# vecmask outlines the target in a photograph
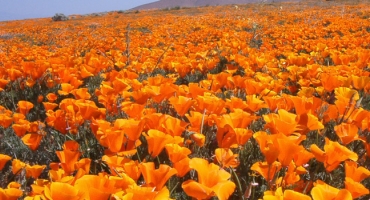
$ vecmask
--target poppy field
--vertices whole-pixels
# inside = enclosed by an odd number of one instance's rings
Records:
[[[369,199],[370,181],[370,7],[367,3],[355,4],[319,1],[305,1],[298,3],[261,3],[241,5],[213,6],[142,11],[121,11],[85,16],[76,15],[65,21],[53,21],[49,18],[0,22],[0,199],[77,199],[221,199],[303,199],[326,200]]]

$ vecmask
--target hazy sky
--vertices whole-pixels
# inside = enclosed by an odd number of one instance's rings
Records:
[[[0,0],[0,21],[9,20],[15,20],[28,18],[51,17],[56,13],[62,13],[66,15],[75,14],[84,14],[96,12],[100,12],[118,10],[126,10],[143,4],[153,2],[157,0]]]

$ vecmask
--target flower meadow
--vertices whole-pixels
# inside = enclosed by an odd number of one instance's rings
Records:
[[[112,199],[288,199],[341,200],[369,198],[370,177],[370,5],[364,4],[312,1],[298,3],[266,3],[141,11],[121,11],[85,16],[76,15],[65,21],[53,21],[49,18],[0,22],[0,199]]]

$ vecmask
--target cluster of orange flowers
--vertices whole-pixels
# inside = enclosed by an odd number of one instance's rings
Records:
[[[11,169],[13,175],[33,180],[30,191],[25,191],[21,183],[12,181],[0,190],[0,199],[16,199],[22,196],[29,200],[36,199],[170,199],[178,188],[169,188],[169,180],[177,176],[183,192],[196,199],[257,198],[250,192],[265,183],[266,189],[260,199],[353,199],[369,194],[369,190],[361,183],[369,176],[370,144],[370,110],[362,105],[369,103],[370,83],[370,9],[366,5],[323,7],[288,3],[283,4],[211,7],[185,9],[174,11],[145,11],[125,14],[112,12],[100,17],[78,17],[65,22],[53,22],[49,19],[26,20],[0,23],[0,95],[5,96],[0,101],[0,130],[9,130],[33,152],[44,151],[39,148],[51,131],[65,138],[55,153],[59,161],[47,163],[28,163],[0,150],[0,170]],[[241,169],[241,153],[252,145],[260,151],[262,159],[249,164],[249,169]],[[337,188],[320,179],[316,174],[323,173],[329,174],[336,170],[343,170],[343,188]],[[93,151],[88,143],[89,138],[77,139],[84,132],[89,132],[103,150],[103,155],[97,160],[91,159],[85,151]],[[98,173],[90,168],[96,161],[107,169]],[[201,151],[211,152],[212,157],[199,157]],[[249,177],[246,185],[237,177]],[[47,172],[47,177],[39,178],[43,172]],[[31,95],[18,97],[19,93]],[[310,164],[317,166],[312,171]],[[166,162],[159,161],[165,156]]]

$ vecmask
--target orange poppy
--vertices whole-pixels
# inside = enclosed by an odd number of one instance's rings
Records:
[[[190,114],[186,114],[185,116],[186,116],[190,123],[190,127],[188,129],[189,131],[200,132],[200,130],[203,128],[200,126],[204,125],[207,120],[208,116],[196,111],[190,111]]]
[[[326,73],[321,73],[321,75],[320,76],[322,85],[327,92],[331,92],[336,88],[340,87],[342,84],[342,83],[336,76]]]
[[[190,136],[191,140],[195,142],[195,144],[199,147],[203,147],[205,143],[206,138],[205,135],[204,135],[200,133],[195,132],[191,132]]]
[[[361,183],[356,181],[349,177],[345,177],[345,182],[344,180],[345,188],[345,189],[349,191],[350,192],[353,199],[356,199],[364,195],[366,195],[370,193],[368,188],[367,188],[362,184]]]
[[[362,181],[366,178],[370,177],[370,171],[362,166],[358,167],[356,162],[348,160],[349,161],[345,161],[345,176],[348,177],[357,182],[361,182]]]
[[[15,188],[8,188],[6,189],[0,188],[0,199],[9,200],[16,200],[20,198],[23,194],[22,190]]]
[[[49,181],[44,179],[36,179],[31,186],[32,189],[31,196],[36,197],[38,195],[40,195],[40,197],[43,193],[45,186],[49,184]]]
[[[4,154],[0,154],[0,172],[4,167],[5,165],[10,159],[11,161],[11,157],[7,155]]]
[[[242,110],[245,110],[248,106],[242,99],[234,97],[229,98],[231,99],[226,99],[225,107],[229,108],[231,112],[234,112],[234,109],[238,108]]]
[[[147,134],[144,134],[148,144],[148,151],[151,156],[154,157],[158,156],[161,152],[166,144],[172,143],[174,140],[174,138],[170,135],[166,134],[161,131],[156,130],[154,129],[150,129]]]
[[[196,102],[196,103],[194,106],[198,112],[205,112],[208,114],[214,114],[218,115],[224,113],[226,111],[224,107],[225,103],[225,101],[220,98],[214,96],[213,97],[211,93],[205,93],[204,96],[198,96],[195,98]]]
[[[70,92],[75,96],[76,99],[90,99],[91,97],[91,96],[88,91],[88,88],[77,88],[79,89],[74,89]]]
[[[23,143],[29,147],[30,149],[34,151],[37,150],[40,144],[43,137],[43,136],[37,133],[31,133],[24,135],[22,138]]]
[[[117,119],[114,123],[114,127],[115,127],[119,129],[123,129],[126,135],[130,140],[135,141],[139,139],[143,130],[145,121],[144,120],[126,119]]]
[[[73,141],[66,141],[63,146],[63,151],[56,151],[56,153],[60,161],[61,165],[67,175],[75,171],[75,164],[78,160],[81,155],[81,152],[78,151],[79,144],[77,142]]]
[[[325,143],[324,150],[326,151],[323,151],[319,148],[318,148],[316,144],[311,145],[310,149],[313,154],[318,161],[323,162],[325,167],[328,172],[330,172],[337,168],[341,162],[346,160],[349,159],[357,162],[358,156],[355,152],[353,152],[344,146],[341,145],[337,142],[333,142],[327,138],[325,138]]]
[[[261,131],[257,132],[252,136],[257,140],[261,150],[265,157],[265,160],[270,164],[274,163],[278,157],[280,152],[279,148],[276,142],[274,142],[274,138],[278,136],[274,135],[269,135],[265,132]]]
[[[71,93],[74,88],[75,87],[68,83],[62,83],[61,86],[61,90],[58,90],[58,94],[61,95],[67,95]]]
[[[29,166],[31,165],[26,165],[25,170],[26,168],[26,177],[34,177],[32,178],[37,179],[45,168],[46,168],[46,165],[35,165]]]
[[[31,110],[34,106],[31,102],[25,101],[18,101],[18,106],[19,112],[23,114],[23,115],[27,115],[30,109]]]
[[[191,152],[188,148],[179,146],[178,144],[166,144],[165,147],[167,153],[171,162],[175,163],[178,162],[187,157],[191,154]]]
[[[46,102],[42,102],[44,106],[45,110],[45,111],[52,110],[54,110],[57,106],[58,108],[58,104],[54,103]]]
[[[142,162],[144,163],[140,163],[140,167],[139,167],[144,179],[146,184],[145,186],[147,186],[154,187],[156,191],[160,191],[166,183],[169,178],[174,175],[177,174],[177,170],[167,165],[161,164],[160,164],[158,169],[155,169],[155,166],[153,162],[148,162],[146,163]]]
[[[270,164],[266,162],[258,162],[254,163],[251,167],[251,170],[258,172],[265,180],[269,182],[272,181],[276,173],[279,172],[282,166],[280,165],[282,164],[277,161],[274,161],[274,162]]]
[[[104,155],[102,158],[102,162],[103,160],[110,168],[111,172],[113,175],[117,175],[117,172],[120,172],[125,170],[121,166],[130,161],[132,161],[128,158],[127,158],[115,155],[113,156]]]
[[[184,97],[185,96],[180,96],[174,97],[174,96],[170,98],[169,97],[169,101],[172,106],[173,106],[176,111],[178,115],[183,116],[188,112],[190,108],[195,102],[195,101],[190,98]]]
[[[245,145],[249,140],[252,136],[253,135],[253,131],[249,129],[241,128],[234,128],[235,134],[235,139],[238,145],[241,146]]]
[[[314,183],[314,187],[312,188],[311,193],[313,200],[323,200],[321,199],[330,200],[351,200],[353,199],[351,194],[348,190],[344,189],[341,189],[341,190],[326,184],[326,183],[320,180],[319,180]]]
[[[121,195],[116,195],[121,199],[127,200],[132,199],[150,199],[157,200],[170,199],[170,193],[167,187],[163,187],[160,191],[155,190],[155,188],[149,187],[143,187],[135,185],[134,185],[126,189],[126,193],[121,193]]]
[[[248,107],[246,108],[253,113],[256,112],[262,108],[267,108],[267,107],[266,103],[258,98],[257,97],[254,93],[253,95],[247,95],[246,99],[247,97],[246,103]]]
[[[121,106],[121,110],[125,112],[130,118],[137,119],[141,119],[142,116],[144,111],[145,105],[138,104],[136,103],[128,102],[124,102],[119,106]]]
[[[294,200],[300,199],[301,200],[311,200],[310,196],[306,195],[296,191],[287,189],[283,192],[282,187],[280,187],[275,190],[277,191],[265,191],[264,194],[263,198],[264,200],[271,199],[271,200],[274,199]]]
[[[184,122],[184,121],[177,118],[173,117],[169,115],[165,115],[165,120],[162,126],[164,130],[163,131],[170,135],[174,137],[177,136],[181,136],[185,130],[188,125],[188,123]]]
[[[344,146],[350,143],[355,140],[357,140],[359,139],[358,134],[358,128],[356,125],[352,124],[345,123],[341,123],[341,124],[335,126],[334,128],[335,132],[342,142]]]
[[[116,181],[103,176],[89,175],[85,175],[75,181],[74,188],[79,191],[83,192],[83,199],[99,200],[102,199],[109,199],[110,195],[114,193],[119,191],[120,189],[115,187]]]
[[[11,117],[4,113],[5,114],[1,114],[0,112],[0,126],[3,126],[1,127],[6,128],[10,126],[13,122],[13,121],[12,117]]]
[[[46,97],[48,100],[48,101],[52,103],[56,101],[58,97],[55,93],[48,93],[46,96]]]
[[[221,148],[217,148],[215,151],[215,160],[220,164],[222,168],[230,168],[228,167],[236,168],[239,164],[240,163],[238,159],[238,154],[234,154],[231,150],[232,149]]]
[[[310,152],[305,149],[302,145],[299,145],[299,148],[296,153],[294,153],[293,157],[294,163],[298,166],[303,166],[303,165],[308,163],[310,159],[314,157],[314,155]]]
[[[277,142],[279,150],[279,152],[278,159],[282,166],[284,167],[288,167],[291,162],[292,161],[295,154],[300,150],[300,146],[290,139],[289,138],[285,138],[281,137],[283,138],[277,138]]]
[[[25,120],[21,120],[23,119],[20,120],[16,123],[13,124],[12,127],[15,133],[18,137],[23,137],[26,133],[30,127],[30,125],[29,121]]]
[[[82,191],[71,185],[67,183],[57,182],[52,182],[49,186],[45,186],[44,193],[44,194],[47,199],[58,200],[64,200],[68,199],[73,200],[78,200],[83,198],[84,191]]]
[[[90,170],[91,160],[92,159],[87,158],[84,158],[80,159],[77,163],[76,161],[75,166],[77,170],[79,169],[83,169],[86,174],[88,174]]]
[[[80,68],[80,72],[79,70],[81,78],[84,79],[88,77],[94,76],[94,74],[87,70],[84,65],[81,65]]]
[[[370,81],[370,77],[366,76],[361,76],[361,77],[353,75],[351,77],[352,84],[355,89],[360,90],[364,89],[368,84],[369,86]]]
[[[205,199],[210,198],[216,195],[220,200],[224,200],[228,199],[230,195],[234,192],[235,188],[235,184],[231,181],[229,181],[231,175],[226,171],[213,163],[208,163],[208,161],[200,158],[194,158],[190,160],[190,168],[195,169],[193,170],[197,171],[199,181],[197,182],[193,180],[188,180],[182,183],[182,187],[186,194],[192,197],[199,199]]]
[[[12,164],[12,171],[15,176],[17,174],[26,167],[26,164],[23,162],[17,159],[13,159]]]

